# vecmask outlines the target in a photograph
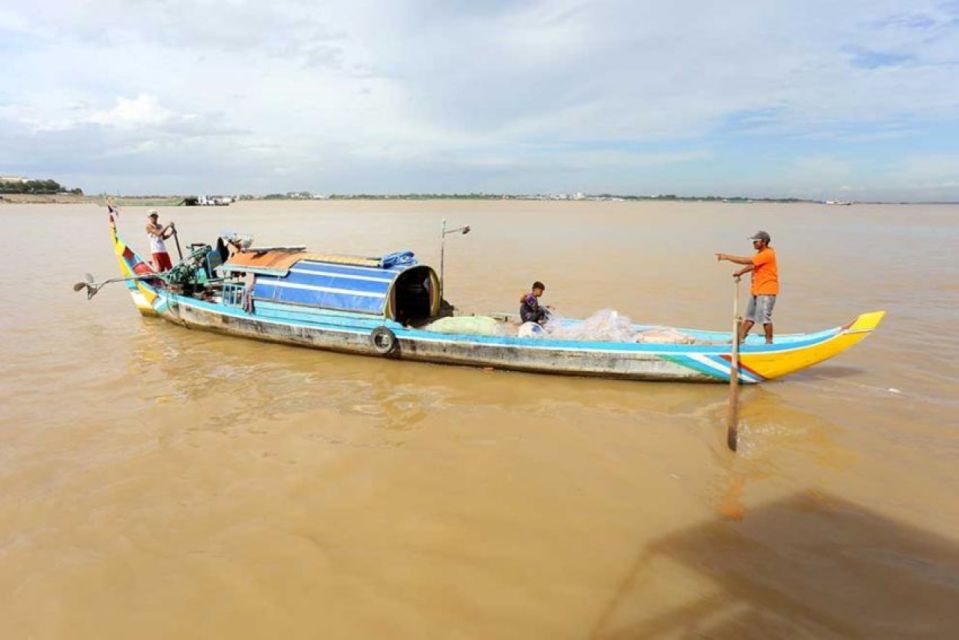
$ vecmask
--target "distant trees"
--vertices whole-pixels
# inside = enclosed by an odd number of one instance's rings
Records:
[[[9,194],[38,194],[49,195],[63,193],[70,193],[76,195],[83,195],[83,191],[79,188],[68,190],[57,182],[51,179],[44,180],[10,181],[4,181],[0,182],[0,194],[4,193]]]

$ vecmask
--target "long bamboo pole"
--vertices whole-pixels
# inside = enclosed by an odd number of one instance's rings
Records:
[[[727,445],[731,451],[737,451],[738,443],[738,399],[739,383],[738,379],[739,367],[739,350],[741,319],[739,315],[740,277],[735,277],[735,296],[733,304],[733,315],[734,319],[730,375],[730,387],[727,417]]]

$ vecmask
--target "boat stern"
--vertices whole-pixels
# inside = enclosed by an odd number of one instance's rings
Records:
[[[112,243],[122,277],[128,278],[153,272],[153,268],[138,255],[119,238],[116,227],[116,223],[112,210],[111,212],[109,226]],[[146,282],[138,280],[130,280],[124,283],[130,294],[138,311],[144,316],[155,316],[159,315],[152,303],[157,299],[157,292]]]

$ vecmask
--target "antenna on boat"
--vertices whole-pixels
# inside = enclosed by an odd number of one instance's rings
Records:
[[[442,218],[441,237],[440,268],[439,286],[440,300],[443,301],[444,287],[445,247],[445,238],[447,234],[460,233],[464,235],[470,233],[470,226],[466,225],[450,229],[447,229],[447,220]]]

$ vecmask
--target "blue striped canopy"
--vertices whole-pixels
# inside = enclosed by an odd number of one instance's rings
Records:
[[[403,273],[412,268],[424,268],[424,277],[430,277],[430,268],[416,267],[416,260],[384,267],[338,264],[306,259],[295,263],[283,276],[258,275],[252,295],[256,299],[345,311],[382,315],[387,312],[390,291],[395,280]]]

